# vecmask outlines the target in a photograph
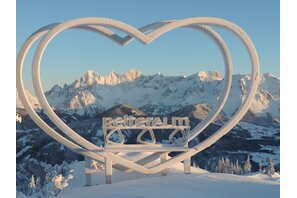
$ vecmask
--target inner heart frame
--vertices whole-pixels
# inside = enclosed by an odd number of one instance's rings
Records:
[[[208,17],[197,17],[178,20],[171,20],[154,23],[137,29],[123,22],[106,18],[93,17],[89,18],[81,18],[68,21],[58,24],[52,24],[44,27],[37,31],[28,38],[22,47],[17,58],[17,88],[23,105],[30,116],[43,131],[62,144],[74,151],[98,161],[111,160],[114,168],[122,168],[131,169],[146,174],[151,174],[159,172],[202,151],[213,144],[232,129],[240,120],[247,111],[256,93],[259,77],[259,62],[257,52],[253,43],[247,34],[238,26],[231,22],[224,19]],[[210,35],[217,45],[222,53],[225,64],[225,82],[219,98],[218,102],[206,118],[190,131],[189,142],[199,134],[211,123],[223,107],[227,99],[230,90],[232,79],[232,63],[230,54],[226,44],[219,34],[209,27],[208,25],[221,27],[234,33],[242,42],[246,48],[251,60],[252,73],[251,74],[251,82],[247,96],[236,112],[224,126],[223,126],[211,136],[193,147],[188,151],[179,154],[166,161],[152,167],[148,168],[136,162],[133,162],[109,152],[89,142],[80,136],[63,122],[54,112],[51,108],[45,97],[41,83],[40,74],[40,65],[44,51],[51,40],[62,31],[71,28],[76,28],[88,30],[99,33],[108,37],[114,41],[124,46],[134,39],[138,40],[144,44],[148,44],[167,32],[176,28],[184,27],[202,31]],[[41,119],[30,105],[25,94],[25,90],[22,79],[22,69],[24,60],[29,49],[35,41],[43,35],[45,35],[38,45],[33,59],[32,70],[33,84],[36,95],[43,109],[51,120],[68,138],[64,137],[49,126]],[[109,27],[117,29],[129,35],[122,38],[107,28]],[[154,30],[151,33],[147,34],[144,33],[150,30]]]

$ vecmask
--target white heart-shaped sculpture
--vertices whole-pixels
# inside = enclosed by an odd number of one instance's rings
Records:
[[[174,21],[165,21],[152,24],[139,29],[136,29],[122,22],[105,18],[83,18],[72,20],[59,24],[55,24],[44,27],[29,37],[22,47],[18,55],[17,62],[17,88],[22,102],[28,113],[40,128],[56,140],[74,151],[99,161],[107,160],[112,160],[115,168],[123,169],[123,167],[147,174],[155,173],[170,167],[174,164],[187,158],[203,150],[213,144],[235,126],[247,111],[255,95],[258,83],[259,67],[259,63],[256,50],[252,42],[246,33],[236,25],[226,20],[217,18],[204,17],[198,18],[191,18]],[[216,32],[206,25],[219,26],[231,31],[243,42],[247,49],[251,59],[252,67],[252,73],[250,89],[242,105],[227,123],[215,133],[204,141],[195,146],[188,151],[182,153],[174,157],[151,168],[145,167],[139,163],[130,161],[114,154],[108,152],[87,141],[66,125],[53,111],[47,101],[43,92],[40,80],[40,63],[45,49],[48,44],[58,33],[69,28],[79,28],[93,31],[107,36],[116,42],[122,45],[126,45],[135,38],[147,45],[163,34],[173,29],[181,27],[186,27],[201,30],[209,34],[219,47],[223,55],[226,69],[225,76],[225,83],[218,102],[206,119],[199,123],[189,134],[189,141],[194,138],[206,128],[214,119],[224,105],[228,96],[231,84],[232,64],[230,55],[227,47],[222,38]],[[26,54],[33,43],[44,34],[46,34],[38,46],[33,61],[33,82],[37,97],[41,105],[46,112],[48,116],[72,141],[62,136],[50,127],[36,114],[34,110],[29,104],[24,92],[24,88],[22,78],[22,67]],[[105,27],[112,27],[127,33],[129,36],[121,38]],[[154,30],[147,35],[143,34],[149,30]]]

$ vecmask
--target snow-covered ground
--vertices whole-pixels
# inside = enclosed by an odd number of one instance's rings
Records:
[[[83,162],[78,162],[73,164],[72,168],[74,169],[74,179],[69,182],[69,186],[60,193],[57,197],[70,198],[99,198],[115,198],[119,197],[124,198],[149,198],[153,197],[172,198],[191,198],[195,197],[208,198],[236,198],[273,198],[279,197],[280,191],[280,182],[279,175],[276,173],[272,178],[260,173],[255,173],[241,176],[235,175],[214,173],[210,173],[202,169],[192,167],[192,175],[183,175],[183,164],[179,163],[172,168],[167,176],[160,176],[159,174],[151,175],[144,175],[136,173],[123,173],[118,171],[114,171],[113,184],[104,184],[104,175],[102,171],[95,174],[95,181],[99,185],[88,187],[84,187],[84,177]]]

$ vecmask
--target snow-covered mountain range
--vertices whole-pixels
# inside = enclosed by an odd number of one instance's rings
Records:
[[[121,75],[114,72],[104,77],[97,73],[89,70],[80,78],[68,85],[66,84],[62,87],[56,85],[51,89],[45,93],[50,103],[55,109],[73,111],[81,115],[85,115],[94,116],[114,106],[121,104],[129,104],[149,114],[166,115],[188,105],[205,104],[210,108],[214,106],[218,98],[223,85],[223,77],[218,71],[200,72],[187,76],[165,76],[159,73],[154,75],[142,75],[140,71],[133,69],[126,74]],[[269,73],[265,73],[260,76],[260,81],[258,90],[249,112],[249,117],[272,117],[276,120],[279,120],[280,88],[279,89],[280,79]],[[227,102],[222,112],[228,117],[232,115],[240,105],[247,93],[250,81],[250,76],[238,74],[233,76],[232,88]]]

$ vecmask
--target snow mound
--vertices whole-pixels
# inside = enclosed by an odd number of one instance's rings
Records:
[[[84,166],[83,162],[78,162],[73,165],[74,173],[74,180],[69,182],[69,187],[62,191],[57,197],[70,198],[83,197],[94,198],[92,197],[109,198],[117,197],[126,198],[154,198],[158,197],[167,198],[191,198],[195,197],[212,198],[217,198],[226,197],[230,198],[234,197],[249,198],[259,198],[268,197],[273,198],[279,197],[280,187],[279,182],[268,178],[263,175],[258,174],[241,176],[226,174],[211,173],[199,168],[192,167],[192,175],[183,175],[183,164],[179,163],[170,169],[168,176],[160,176],[159,174],[151,175],[144,175],[133,172],[131,173],[126,173],[115,171],[114,172],[113,184],[109,185],[104,184],[104,175],[101,171],[95,176],[99,185],[88,187],[84,187],[84,175],[82,167]]]
[[[248,176],[248,177],[258,179],[271,181],[275,181],[280,182],[280,174],[276,172],[270,177],[267,175],[260,172],[255,172],[257,173],[252,173],[249,175]]]

